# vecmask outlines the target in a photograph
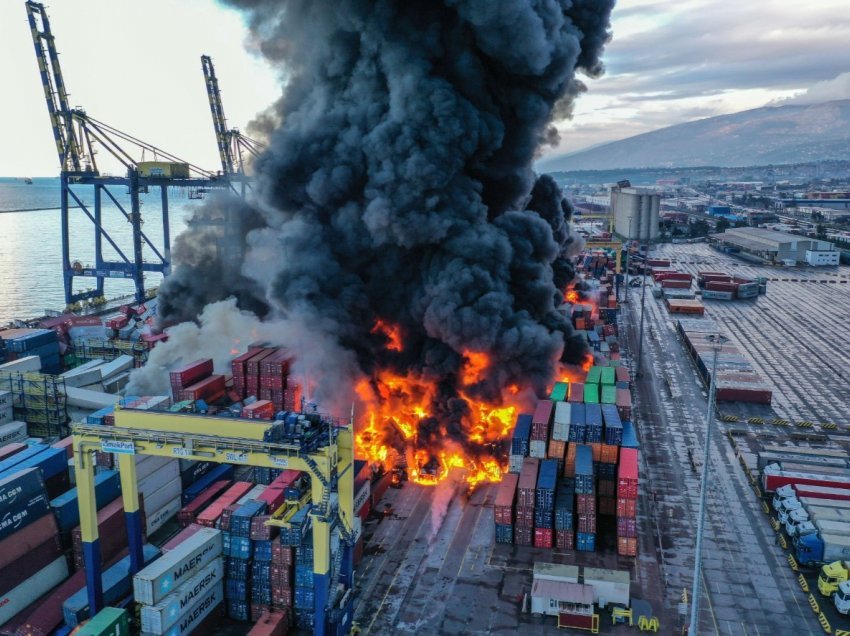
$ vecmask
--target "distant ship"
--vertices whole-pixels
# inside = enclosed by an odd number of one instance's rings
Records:
[[[33,182],[32,178],[28,177],[24,177],[23,179],[24,183],[29,184],[33,184]]]

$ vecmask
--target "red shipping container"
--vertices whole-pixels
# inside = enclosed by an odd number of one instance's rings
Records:
[[[600,496],[598,502],[598,514],[609,516],[615,516],[617,511],[617,501],[615,497],[609,496]]]
[[[637,537],[637,522],[635,517],[617,517],[617,537]]]
[[[738,287],[738,283],[730,282],[726,282],[712,281],[705,284],[705,289],[712,291],[720,291],[737,292]]]
[[[620,416],[622,420],[629,421],[631,420],[631,410],[632,404],[630,391],[627,389],[616,389],[616,405]]]
[[[535,528],[534,533],[534,547],[547,548],[551,549],[553,546],[553,530],[548,528]]]
[[[54,514],[48,514],[26,527],[26,532],[17,532],[0,542],[0,568],[5,569],[13,562],[22,557],[49,539],[57,537],[59,532]]]
[[[289,546],[284,546],[277,542],[272,544],[272,563],[281,565],[290,566],[294,564],[293,553],[293,548]]]
[[[228,490],[212,503],[207,508],[197,515],[196,522],[206,527],[215,527],[215,523],[223,514],[228,507],[242,497],[253,488],[254,484],[250,482],[235,482]]]
[[[617,544],[618,542],[618,554],[622,556],[636,556],[637,550],[637,538],[618,537]]]
[[[615,367],[616,381],[621,382],[630,382],[630,374],[628,368],[623,366]]]
[[[261,350],[257,348],[249,348],[246,352],[234,358],[231,362],[231,368],[234,379],[244,383],[244,380],[247,373],[246,363],[258,353]]]
[[[556,548],[564,550],[574,550],[574,534],[573,530],[557,530],[555,533],[555,544]]]
[[[33,547],[16,560],[0,570],[0,594],[4,595],[22,583],[36,572],[44,568],[62,555],[62,551],[58,536],[54,535]]]
[[[212,359],[201,359],[178,368],[170,372],[170,377],[171,385],[183,388],[195,384],[213,374],[213,363]]]
[[[265,358],[261,361],[260,371],[260,375],[281,376],[285,377],[289,372],[290,367],[293,360],[292,354],[288,350],[281,349],[274,352],[272,355]]]
[[[278,588],[272,587],[272,607],[281,610],[291,608],[293,605],[293,593],[291,588]]]
[[[291,587],[293,583],[292,569],[292,564],[285,564],[272,562],[270,570],[270,576],[272,581],[277,585],[281,587]]]
[[[246,362],[246,376],[252,376],[259,377],[261,374],[261,365],[262,361],[271,356],[278,350],[275,348],[265,348],[258,352]]]
[[[249,611],[250,620],[255,623],[265,614],[269,612],[271,609],[269,605],[253,604],[253,602],[250,606],[250,613]]]
[[[522,467],[518,483],[518,490],[517,505],[525,507],[533,508],[535,503],[535,492],[537,480],[539,464],[539,459],[535,458],[524,458]]]
[[[250,527],[250,539],[254,541],[265,541],[275,539],[279,532],[279,527],[268,525],[266,523],[270,517],[270,515],[261,515],[252,517]]]
[[[28,445],[20,443],[12,443],[4,446],[0,449],[0,460],[6,459],[29,447]]]
[[[180,401],[189,400],[198,400],[215,401],[224,395],[226,388],[225,376],[221,375],[212,375],[205,379],[182,389],[179,393]]]
[[[223,493],[231,484],[230,480],[221,480],[216,482],[207,488],[189,504],[183,508],[178,513],[177,518],[180,523],[184,527],[194,522],[197,515],[217,497]]]
[[[241,417],[247,419],[263,419],[268,420],[274,418],[274,406],[269,400],[258,400],[242,408]]]
[[[287,388],[288,376],[272,375],[261,375],[259,381],[259,386],[261,390],[264,389],[273,390],[277,392],[281,392]]]
[[[289,620],[286,612],[267,612],[262,614],[252,629],[248,632],[248,636],[287,636],[289,629]]]
[[[584,384],[582,383],[571,382],[569,386],[568,395],[568,402],[582,403],[584,400]]]
[[[578,532],[587,533],[596,533],[597,521],[597,516],[594,514],[579,514],[577,517],[577,526]]]
[[[275,511],[285,502],[285,490],[296,482],[300,476],[300,472],[295,470],[287,469],[275,478],[257,499],[257,500],[266,502],[270,511]]]
[[[617,498],[617,517],[636,517],[637,511],[637,499],[625,499]]]
[[[576,494],[577,510],[579,514],[592,515],[596,515],[596,496],[592,494]]]
[[[638,453],[637,449],[629,448],[622,448],[620,454],[620,461],[618,469],[618,498],[625,499],[637,499],[638,495]]]
[[[531,439],[533,440],[544,441],[548,440],[549,434],[549,425],[545,423],[533,423],[531,431]]]
[[[497,492],[494,509],[495,513],[495,523],[506,525],[513,525],[513,511],[519,475],[512,473],[504,475]]]
[[[517,507],[515,525],[516,527],[533,528],[534,524],[534,508],[526,507]]]
[[[550,400],[540,400],[537,405],[532,418],[532,424],[541,424],[545,425],[547,429],[551,423],[554,405],[554,403]]]
[[[692,284],[690,280],[684,280],[666,279],[661,282],[661,287],[665,289],[690,289],[691,285]]]
[[[522,546],[533,546],[534,532],[533,528],[515,527],[514,530],[514,544]]]
[[[564,468],[564,477],[575,478],[575,464],[577,443],[569,443],[567,449],[566,458]]]

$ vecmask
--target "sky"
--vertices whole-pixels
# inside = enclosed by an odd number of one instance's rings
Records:
[[[850,16],[846,0],[819,0],[807,3],[788,0],[676,0],[619,0],[613,15],[613,38],[604,55],[607,72],[602,78],[585,80],[589,90],[578,100],[572,120],[556,123],[562,137],[558,147],[541,149],[544,157],[568,152],[690,120],[779,103],[787,99],[818,101],[850,97]],[[280,78],[250,48],[245,27],[238,13],[210,0],[56,0],[47,7],[72,105],[82,105],[91,116],[203,167],[217,170],[219,163],[199,58],[202,53],[213,56],[229,125],[244,129],[250,120],[280,95]],[[0,0],[0,118],[3,128],[0,144],[0,176],[51,176],[59,172],[23,0]]]

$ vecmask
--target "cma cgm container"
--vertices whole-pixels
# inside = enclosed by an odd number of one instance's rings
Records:
[[[0,519],[0,540],[4,540],[24,528],[32,524],[49,513],[49,505],[44,484],[39,469],[31,468],[9,475],[0,481],[0,502],[3,507],[3,513]]]
[[[514,521],[513,515],[513,511],[516,498],[516,493],[519,476],[515,474],[508,474],[503,477],[498,489],[495,501],[495,524],[512,525]]]

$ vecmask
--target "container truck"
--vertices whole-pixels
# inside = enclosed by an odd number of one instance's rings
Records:
[[[778,488],[785,485],[798,484],[850,488],[850,473],[845,469],[833,469],[821,468],[817,470],[810,470],[808,466],[801,470],[798,465],[787,465],[783,467],[777,464],[770,464],[762,471],[762,487],[765,492],[772,493]]]
[[[850,488],[832,487],[817,486],[800,484],[793,484],[792,486],[798,498],[808,497],[820,499],[824,499],[846,501],[850,501]]]
[[[779,511],[784,500],[796,497],[796,492],[794,489],[792,484],[788,484],[777,488],[772,499],[772,506],[774,510]]]
[[[817,521],[850,521],[850,510],[838,507],[833,507],[826,505],[813,505],[804,503],[804,508],[799,510],[792,511],[788,516],[785,526],[786,531],[792,538],[798,534],[807,534],[811,532],[809,526],[814,524]],[[806,532],[800,532],[805,528]]]
[[[818,589],[821,594],[828,597],[837,591],[840,583],[847,582],[850,577],[850,562],[846,560],[838,560],[824,565],[821,569],[818,578]]]
[[[795,557],[799,564],[810,567],[815,567],[841,560],[850,559],[850,535],[846,534],[814,533],[798,537],[795,547]]]
[[[783,499],[778,510],[778,515],[780,523],[784,525],[788,521],[789,515],[792,511],[804,509],[802,503],[796,498]]]

